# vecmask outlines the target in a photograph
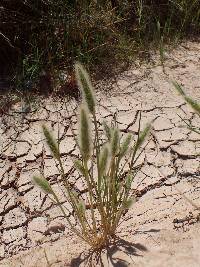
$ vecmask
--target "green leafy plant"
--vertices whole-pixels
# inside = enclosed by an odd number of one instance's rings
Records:
[[[110,240],[115,237],[116,231],[124,213],[131,205],[135,201],[131,194],[131,185],[135,175],[137,168],[134,167],[138,157],[138,152],[145,140],[151,128],[150,123],[145,127],[143,131],[139,131],[136,141],[134,143],[132,134],[128,134],[123,138],[118,128],[114,127],[109,127],[106,121],[102,123],[105,134],[100,136],[101,130],[96,117],[96,103],[93,88],[88,73],[80,63],[75,63],[75,70],[77,81],[82,93],[83,102],[79,111],[79,119],[78,138],[74,137],[80,152],[80,159],[73,162],[74,166],[81,175],[85,184],[87,189],[86,198],[82,199],[71,185],[66,177],[59,150],[59,146],[46,126],[43,126],[43,131],[48,145],[56,161],[58,162],[63,185],[65,189],[67,200],[74,212],[75,225],[68,217],[66,208],[61,203],[53,187],[44,177],[32,177],[36,184],[52,199],[56,202],[71,228],[74,233],[88,243],[93,249],[99,249],[108,245]]]

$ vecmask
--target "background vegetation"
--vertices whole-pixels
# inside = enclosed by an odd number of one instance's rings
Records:
[[[0,11],[0,39],[1,49],[0,58],[1,62],[0,71],[1,76],[5,76],[9,73],[13,74],[14,86],[23,91],[35,87],[45,90],[44,82],[40,79],[45,77],[46,87],[53,88],[51,83],[55,78],[58,71],[65,69],[67,73],[71,74],[74,61],[78,60],[85,64],[98,73],[98,69],[104,75],[111,71],[111,65],[117,67],[126,65],[132,57],[139,52],[144,55],[150,47],[155,47],[160,44],[160,39],[163,42],[175,41],[191,33],[199,34],[200,18],[200,5],[199,0],[126,0],[122,1],[116,0],[18,0],[2,0]]]

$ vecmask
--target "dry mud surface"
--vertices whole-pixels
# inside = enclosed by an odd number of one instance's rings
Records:
[[[115,116],[122,133],[129,132],[136,133],[138,126],[138,113],[142,110],[142,125],[155,118],[153,132],[138,164],[145,163],[140,172],[135,178],[133,186],[133,192],[137,197],[137,202],[126,215],[118,230],[120,240],[101,256],[102,266],[179,266],[196,267],[200,266],[200,237],[199,210],[182,198],[177,189],[185,193],[187,197],[200,207],[200,136],[183,127],[178,127],[183,124],[179,116],[189,120],[197,126],[200,122],[193,112],[173,90],[170,80],[175,79],[184,85],[186,92],[196,99],[200,100],[200,42],[186,42],[167,55],[164,74],[158,59],[152,59],[151,66],[137,64],[120,76],[109,95],[99,91],[97,95],[99,120],[105,119],[109,121]],[[21,108],[17,104],[9,113],[1,117],[0,193],[0,266],[52,267],[77,266],[86,266],[89,255],[89,248],[77,238],[70,233],[57,207],[31,183],[31,177],[38,172],[43,172],[53,185],[59,180],[58,171],[49,151],[45,145],[40,126],[44,123],[57,132],[59,122],[60,126],[61,151],[66,171],[69,175],[69,179],[81,193],[81,183],[72,169],[72,159],[78,156],[69,127],[69,119],[73,120],[76,128],[76,118],[72,110],[77,106],[74,100],[68,103],[68,113],[63,102],[50,99],[43,99],[40,105],[32,108],[31,113],[21,113]],[[90,266],[99,266],[93,261]]]

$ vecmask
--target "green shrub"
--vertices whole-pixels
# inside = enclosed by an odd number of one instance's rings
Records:
[[[6,65],[13,69],[17,60],[18,66],[18,79],[21,79],[20,87],[26,87],[32,82],[36,82],[42,69],[48,70],[69,68],[69,72],[72,69],[74,60],[79,60],[89,66],[107,66],[110,62],[110,66],[115,66],[121,63],[129,61],[137,51],[146,49],[153,44],[159,46],[173,37],[179,38],[184,35],[190,33],[199,33],[200,19],[200,5],[198,0],[128,0],[123,1],[111,0],[101,0],[97,1],[91,0],[85,1],[47,0],[49,1],[37,0],[30,0],[26,1],[20,0],[2,0],[0,12],[0,43],[1,49],[0,58],[4,70]],[[158,32],[158,22],[160,26],[160,30]]]
[[[79,196],[66,178],[59,150],[59,146],[46,126],[43,126],[43,131],[48,145],[56,161],[58,162],[63,185],[67,193],[66,198],[74,212],[74,218],[77,223],[75,226],[67,216],[67,211],[60,201],[53,188],[47,180],[43,177],[32,177],[36,184],[57,203],[73,232],[95,249],[99,249],[107,245],[111,239],[115,236],[117,228],[124,213],[131,205],[134,201],[134,197],[131,194],[131,186],[136,170],[134,167],[138,157],[137,153],[151,129],[150,123],[138,134],[137,141],[133,142],[133,136],[130,134],[122,138],[119,129],[113,127],[109,127],[106,122],[103,122],[105,132],[104,137],[100,135],[100,130],[97,122],[95,110],[96,110],[96,103],[94,93],[90,79],[86,71],[80,63],[76,63],[75,67],[76,77],[82,93],[83,102],[80,108],[78,123],[79,123],[78,134],[78,138],[74,137],[80,152],[80,160],[74,161],[74,166],[81,175],[87,188],[85,201]],[[94,130],[94,134],[92,134],[92,125]]]

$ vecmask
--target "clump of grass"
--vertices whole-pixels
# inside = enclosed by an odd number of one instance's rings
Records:
[[[190,105],[191,107],[199,117],[200,119],[200,103],[196,101],[187,95],[182,87],[178,82],[174,81],[173,80],[173,85],[179,94],[185,99],[186,103]],[[181,119],[185,124],[187,128],[194,132],[198,134],[200,134],[200,128],[191,124],[190,121],[184,119],[180,117]],[[186,201],[192,205],[195,209],[200,210],[200,206],[197,205],[183,193],[176,187],[175,187],[176,189]],[[196,155],[199,157],[200,155]]]
[[[185,92],[181,85],[175,81],[173,81],[173,84],[178,93],[183,97],[187,104],[189,104],[191,107],[200,118],[200,103],[197,101],[188,96]],[[190,122],[182,118],[181,118],[182,120],[191,131],[192,129],[192,131],[197,133],[200,134],[200,128],[191,124]]]
[[[100,131],[96,116],[96,103],[93,88],[89,76],[84,68],[80,63],[76,63],[75,66],[76,77],[82,93],[83,102],[80,108],[78,123],[79,122],[78,138],[76,140],[80,153],[80,159],[73,162],[74,166],[80,174],[87,189],[86,197],[84,199],[79,196],[66,178],[59,150],[59,146],[46,126],[43,126],[43,131],[48,145],[56,161],[58,162],[63,185],[65,187],[67,200],[74,211],[74,218],[77,223],[75,224],[68,218],[66,209],[61,203],[53,187],[44,177],[33,177],[35,183],[52,199],[56,202],[71,228],[74,233],[90,245],[94,249],[100,249],[108,245],[110,240],[116,236],[116,231],[124,213],[134,202],[134,198],[131,194],[131,187],[136,171],[134,167],[138,156],[137,152],[144,142],[151,128],[150,123],[145,127],[143,131],[139,131],[137,141],[133,142],[133,136],[130,134],[122,138],[120,131],[115,127],[109,127],[106,122],[103,122],[105,133],[105,137],[100,136]],[[94,134],[91,133],[94,128]]]

